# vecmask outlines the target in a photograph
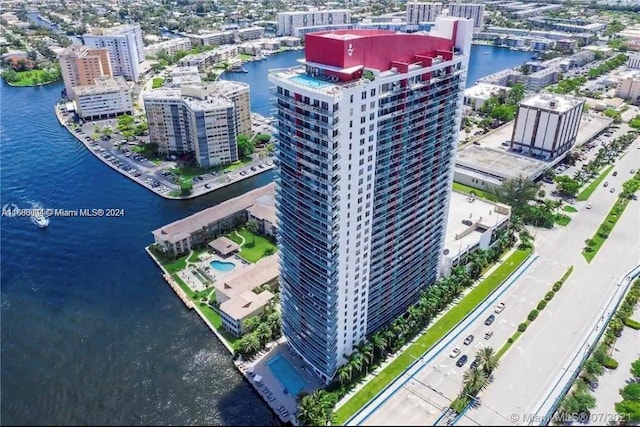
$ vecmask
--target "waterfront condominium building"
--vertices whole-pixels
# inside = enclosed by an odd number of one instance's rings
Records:
[[[454,17],[458,17],[471,19],[473,22],[474,32],[478,32],[482,30],[484,25],[484,18],[485,4],[475,4],[455,2],[449,5],[449,10],[448,15]]]
[[[338,26],[351,23],[351,11],[347,9],[333,9],[331,10],[301,11],[283,12],[277,13],[277,35],[282,36],[299,36],[298,28],[319,27],[329,28],[332,26]]]
[[[430,34],[410,34],[376,30],[345,30],[307,34],[305,56],[302,67],[269,71],[276,108],[276,200],[283,324],[283,331],[290,345],[324,380],[329,381],[357,344],[401,315],[418,300],[421,291],[437,280],[442,251],[467,68],[472,36],[472,21],[440,16]]]
[[[193,153],[200,167],[209,167],[233,162],[238,160],[236,117],[234,102],[224,97],[211,95],[203,87],[184,86],[178,89],[161,89],[146,93],[143,97],[149,130],[150,142],[157,143],[159,152],[167,154]]]
[[[109,28],[93,28],[91,34],[86,34],[82,36],[83,44],[88,47],[95,48],[105,48],[109,50],[109,55],[111,63],[111,67],[114,75],[121,76],[133,81],[138,81],[140,73],[140,64],[145,60],[144,47],[142,36],[142,32],[139,24],[133,25],[125,25]]]
[[[511,147],[514,151],[548,160],[553,159],[571,149],[576,140],[585,101],[581,99],[564,96],[537,94],[519,103],[514,128],[511,140]]]
[[[411,2],[407,2],[406,9],[406,23],[409,25],[416,25],[422,22],[434,22],[437,16],[441,15],[443,6],[442,3],[433,3]]]
[[[250,85],[235,81],[219,80],[215,82],[207,84],[205,89],[210,96],[218,96],[226,98],[234,104],[237,133],[252,136],[252,125],[250,99]]]
[[[108,77],[112,76],[112,72],[109,59],[109,51],[106,49],[90,49],[84,46],[78,45],[74,45],[61,52],[58,57],[68,99],[74,99],[73,87],[78,86],[85,86],[93,84],[94,79],[101,77]]]
[[[132,114],[133,108],[131,93],[131,89],[126,81],[121,76],[116,77],[101,77],[95,78],[92,84],[73,87],[74,98],[73,96],[77,115],[85,120],[93,120],[110,118],[125,114]]]

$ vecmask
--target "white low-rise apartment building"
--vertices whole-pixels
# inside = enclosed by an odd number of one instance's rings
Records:
[[[186,56],[179,60],[178,64],[182,67],[196,67],[201,71],[208,67],[218,63],[224,62],[236,57],[239,51],[237,46],[234,45],[230,46],[224,46],[196,54],[191,54]]]
[[[131,97],[131,89],[129,85],[121,76],[116,77],[100,77],[95,79],[93,85],[77,86],[73,88],[76,113],[84,120],[93,120],[110,118],[125,114],[132,114],[133,110],[133,105]]]
[[[145,55],[150,56],[154,56],[160,53],[164,53],[168,55],[175,55],[179,51],[187,51],[191,49],[192,46],[191,39],[184,37],[164,41],[147,46],[144,49]]]
[[[466,89],[464,93],[464,105],[472,107],[477,112],[489,98],[508,94],[511,90],[509,87],[496,85],[485,83],[477,83],[477,84]]]

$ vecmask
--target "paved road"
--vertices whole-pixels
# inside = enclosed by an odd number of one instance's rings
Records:
[[[397,392],[386,394],[373,401],[362,413],[352,420],[351,425],[430,425],[441,420],[442,412],[460,391],[462,374],[479,348],[488,344],[498,349],[525,319],[527,314],[562,275],[570,265],[574,265],[574,272],[563,288],[514,346],[502,359],[502,365],[495,373],[495,381],[481,396],[482,407],[470,411],[458,424],[468,425],[486,425],[513,424],[511,414],[528,411],[532,412],[552,387],[552,383],[573,351],[581,345],[580,341],[600,315],[596,313],[603,308],[606,296],[610,294],[618,279],[640,261],[640,244],[638,246],[640,202],[632,202],[620,219],[610,237],[591,264],[587,264],[581,254],[586,239],[591,237],[618,196],[609,192],[610,188],[620,191],[623,182],[630,178],[629,170],[640,166],[637,140],[627,154],[617,162],[618,177],[610,177],[610,187],[597,189],[591,197],[592,209],[585,209],[587,202],[578,202],[575,206],[579,209],[569,226],[552,230],[535,230],[536,248],[541,258],[499,298],[507,306],[490,327],[482,324],[493,308],[482,308],[477,320],[463,330],[452,333],[456,338],[423,366],[409,381],[407,374],[398,380]],[[467,363],[462,369],[455,366],[455,359],[448,356],[455,346],[461,348],[461,353],[470,356]],[[470,333],[475,336],[474,342],[468,347],[461,342]],[[486,342],[483,337],[489,329],[495,334]]]
[[[566,284],[510,351],[503,358],[500,366],[495,373],[495,381],[481,396],[482,406],[468,412],[458,425],[497,425],[509,420],[514,424],[526,424],[524,417],[535,413],[544,405],[559,376],[575,356],[594,324],[602,314],[621,277],[640,263],[640,202],[632,200],[607,240],[591,264],[587,264],[580,253],[586,239],[590,238],[618,196],[602,186],[591,195],[592,210],[582,209],[586,202],[575,204],[580,209],[566,229],[559,232],[538,232],[537,249],[541,254],[574,265],[574,272]],[[627,154],[616,163],[617,177],[609,176],[610,186],[620,190],[623,182],[630,178],[630,169],[640,166],[637,139]]]
[[[612,355],[619,363],[619,367],[614,370],[607,370],[599,379],[599,385],[593,394],[596,399],[596,408],[591,412],[597,415],[586,423],[588,425],[602,425],[611,420],[615,420],[615,409],[614,404],[622,400],[618,390],[624,387],[631,378],[630,369],[631,363],[640,358],[640,330],[635,330],[625,326],[621,337],[615,343]],[[632,317],[636,320],[640,321],[640,307]]]

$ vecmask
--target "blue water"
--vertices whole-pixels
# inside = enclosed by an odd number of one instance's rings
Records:
[[[166,201],[107,167],[58,124],[52,109],[63,87],[61,83],[35,88],[14,88],[0,84],[0,207],[10,202],[24,208],[38,202],[47,208],[122,208],[125,216],[105,218],[52,217],[48,228],[40,229],[27,218],[0,218],[0,312],[1,400],[2,425],[18,424],[195,425],[277,425],[277,419],[232,366],[231,357],[198,317],[186,309],[163,279],[160,271],[142,249],[154,240],[149,231],[272,181],[272,172],[266,172],[206,196],[188,201]],[[261,114],[270,115],[266,69],[294,66],[304,52],[295,50],[245,65],[249,74],[233,74],[233,78],[251,83],[252,108]],[[527,60],[525,53],[478,46],[473,53],[469,80]],[[475,54],[489,49],[494,55]]]
[[[295,396],[308,385],[307,381],[298,373],[285,357],[279,354],[267,363],[268,367],[289,394]]]
[[[295,76],[290,78],[291,81],[304,85],[314,88],[321,88],[330,85],[330,83],[319,80],[306,75]]]
[[[228,272],[232,271],[235,267],[235,264],[231,262],[224,262],[216,260],[210,262],[211,267],[215,269],[216,270],[223,272]]]
[[[267,70],[277,68],[287,68],[299,65],[297,60],[304,57],[304,50],[294,50],[285,52],[270,56],[266,60],[248,62],[242,66],[249,71],[245,74],[233,73],[223,73],[221,79],[241,81],[251,85],[251,106],[253,111],[265,116],[272,116],[272,108],[270,98],[268,77]],[[480,78],[504,69],[519,66],[530,59],[532,52],[512,51],[508,49],[489,46],[472,46],[467,81],[467,87],[472,86]],[[491,52],[487,56],[484,52]]]

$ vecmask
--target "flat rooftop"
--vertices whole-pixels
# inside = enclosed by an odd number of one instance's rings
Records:
[[[488,174],[494,176],[498,176],[504,179],[513,179],[519,176],[523,176],[527,177],[535,175],[539,170],[546,167],[546,163],[540,160],[535,159],[512,153],[505,150],[493,148],[486,146],[471,145],[457,153],[456,162],[456,166]]]
[[[582,103],[581,99],[565,96],[559,96],[547,94],[537,94],[523,101],[519,105],[542,109],[563,112],[571,110]],[[548,70],[542,70],[537,73],[543,73]]]
[[[456,254],[474,246],[480,242],[480,239],[485,231],[508,220],[510,209],[506,206],[471,197],[454,191],[451,196],[447,225],[444,249],[449,249],[449,256],[456,258]]]
[[[248,192],[240,196],[236,197],[177,221],[173,222],[151,232],[159,240],[174,243],[187,237],[193,233],[215,222],[228,217],[240,211],[245,210],[258,203],[267,203],[266,207],[269,207],[275,211],[275,184],[272,183]]]
[[[509,87],[496,85],[487,83],[476,83],[476,84],[464,90],[464,97],[469,97],[486,99],[497,94],[501,91],[509,92],[511,90]]]

